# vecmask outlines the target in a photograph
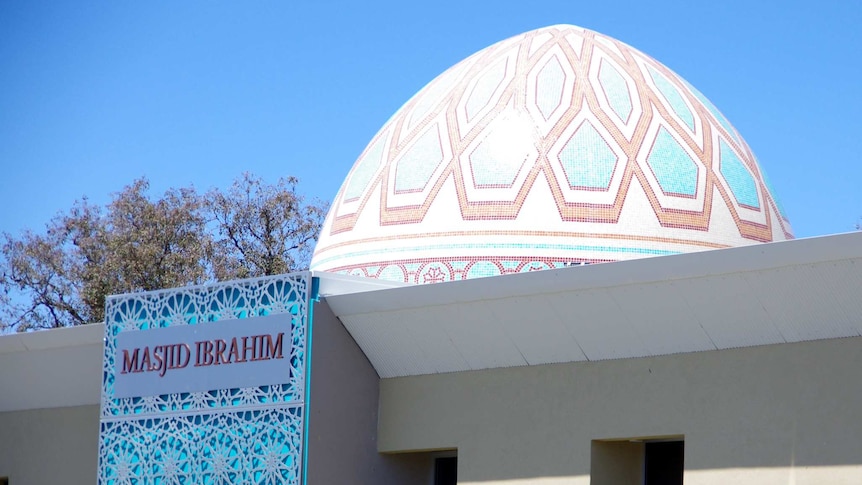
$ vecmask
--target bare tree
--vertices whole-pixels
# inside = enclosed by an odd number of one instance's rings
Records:
[[[68,213],[61,213],[48,223],[44,236],[27,230],[19,239],[4,233],[0,269],[0,286],[4,300],[0,313],[0,326],[24,331],[32,329],[68,326],[103,321],[106,295],[155,289],[207,281],[208,274],[204,264],[212,238],[206,231],[206,218],[200,198],[192,189],[168,190],[162,198],[154,201],[147,196],[149,185],[145,178],[134,182],[115,195],[105,211],[88,203],[86,199],[76,203]]]
[[[216,237],[213,254],[213,271],[218,280],[279,274],[307,268],[327,207],[323,204],[306,204],[303,197],[296,193],[297,178],[292,177],[279,179],[275,185],[268,185],[249,173],[244,173],[226,193],[214,189],[208,195],[208,208],[214,220]]]
[[[106,245],[106,263],[103,270],[108,278],[113,278],[112,287],[123,292],[145,291],[204,282],[209,278],[204,264],[212,237],[207,231],[207,219],[202,198],[191,188],[169,189],[160,200],[151,201],[146,195],[149,185],[145,179],[136,181],[117,195],[109,206],[105,223]]]
[[[148,195],[149,184],[146,179],[138,179],[115,195],[105,208],[92,205],[85,199],[75,203],[68,212],[59,214],[48,223],[43,234],[26,231],[16,238],[5,232],[0,239],[0,330],[28,331],[33,329],[69,326],[104,321],[105,298],[111,294],[160,289],[227,279],[284,273],[306,268],[326,208],[320,204],[306,204],[296,191],[297,179],[280,179],[276,185],[269,185],[249,174],[243,174],[226,193],[213,189],[203,197],[192,188],[171,189],[155,200]]]
[[[29,231],[24,232],[20,238],[13,238],[7,234],[3,235],[2,251],[4,259],[0,282],[3,291],[0,297],[1,323],[4,328],[15,328],[22,331],[38,328],[50,328],[87,323],[93,316],[79,297],[81,286],[72,276],[74,262],[69,259],[67,252],[70,242],[70,234],[64,229],[60,220],[56,219],[47,225],[46,235],[39,235]]]

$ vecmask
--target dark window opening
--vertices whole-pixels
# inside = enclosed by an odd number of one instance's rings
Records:
[[[457,457],[441,457],[435,459],[434,472],[434,485],[457,485]]]
[[[8,477],[0,477],[0,485],[7,485],[9,484],[9,480]]]
[[[683,485],[684,458],[684,441],[645,442],[644,485]]]

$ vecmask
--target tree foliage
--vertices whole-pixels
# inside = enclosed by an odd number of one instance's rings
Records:
[[[142,178],[125,187],[105,207],[95,206],[85,198],[48,222],[43,233],[25,231],[18,237],[4,232],[0,241],[0,330],[28,331],[32,329],[70,326],[103,321],[106,296],[113,294],[153,290],[229,279],[272,275],[306,268],[327,207],[320,203],[308,203],[296,192],[296,178],[281,179],[272,186],[249,174],[243,174],[226,192],[216,189],[201,195],[192,187],[168,190],[159,198],[150,198],[148,181]]]
[[[286,273],[299,266],[306,266],[310,258],[326,208],[320,205],[306,205],[296,191],[297,178],[280,179],[276,185],[266,185],[260,180],[247,173],[226,192],[214,190],[207,195],[207,207],[215,222],[217,238],[214,245],[214,275],[220,280]]]

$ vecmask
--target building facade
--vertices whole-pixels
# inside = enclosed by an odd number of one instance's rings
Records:
[[[356,161],[331,207],[308,272],[110,297],[104,324],[0,337],[0,485],[83,484],[415,484],[420,485],[633,484],[862,484],[862,289],[862,232],[794,241],[789,222],[750,146],[706,97],[665,66],[622,42],[575,26],[558,25],[522,34],[479,51],[434,79],[387,122]]]

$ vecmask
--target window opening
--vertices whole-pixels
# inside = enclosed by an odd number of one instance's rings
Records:
[[[648,437],[617,438],[602,440],[593,440],[591,444],[591,458],[590,481],[591,485],[682,485],[684,470],[684,440],[681,435],[661,437]]]
[[[457,485],[457,457],[440,457],[435,459],[434,472],[434,485]]]
[[[684,468],[684,441],[647,441],[645,444],[644,485],[682,485]]]

